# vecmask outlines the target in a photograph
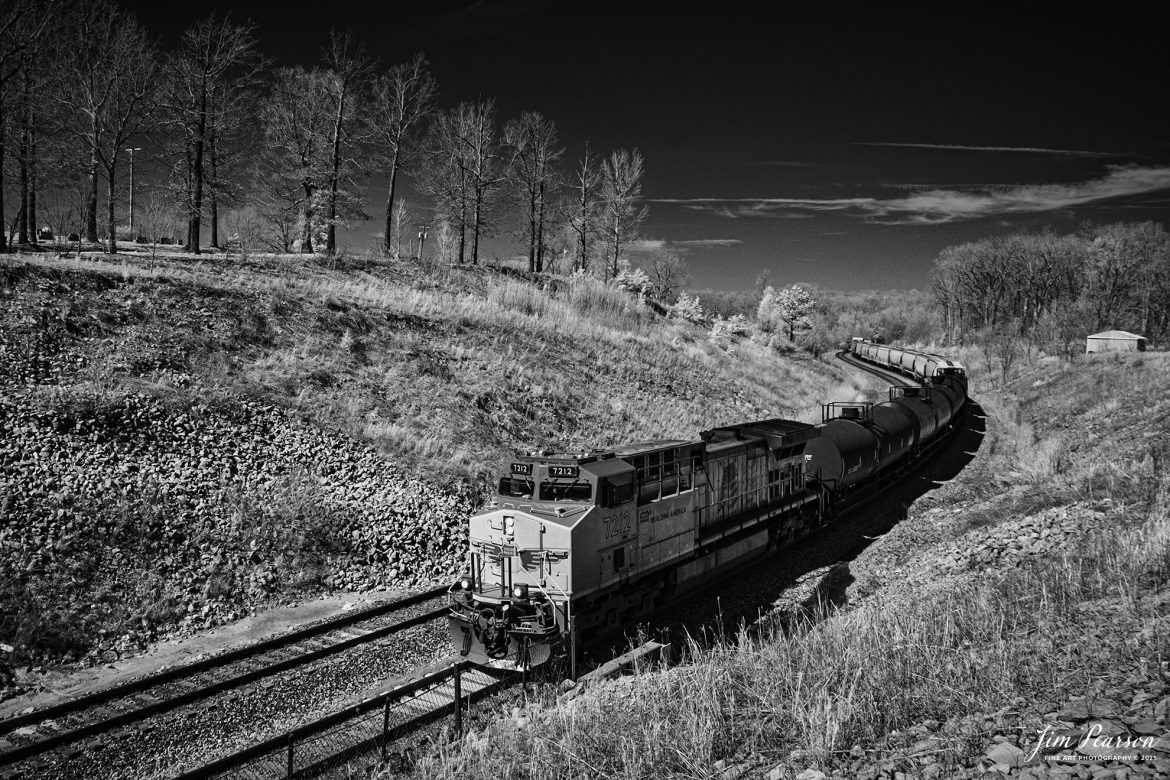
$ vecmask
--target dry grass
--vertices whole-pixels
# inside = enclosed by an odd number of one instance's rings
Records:
[[[945,775],[963,765],[963,758],[986,749],[981,725],[990,712],[1035,710],[1038,717],[1088,689],[1104,669],[1149,669],[1151,677],[1170,656],[1170,627],[1165,618],[1165,585],[1170,572],[1170,461],[1156,431],[1144,442],[1126,428],[1166,417],[1170,402],[1156,394],[1166,378],[1167,355],[1089,366],[1055,366],[1017,399],[992,402],[989,436],[968,480],[989,502],[987,525],[1019,515],[1010,495],[1048,494],[1043,504],[1109,499],[1108,522],[1074,545],[1001,571],[985,568],[913,598],[874,599],[814,624],[773,624],[712,645],[690,646],[691,663],[673,669],[650,669],[565,704],[548,697],[518,719],[505,718],[422,761],[416,776],[474,778],[651,777],[707,778],[718,774],[717,761],[752,761],[765,768],[785,760],[792,768],[849,766],[850,753],[879,762],[889,735],[930,719],[945,725],[930,746]],[[1072,428],[1056,410],[1082,402],[1081,394],[1090,385],[1104,391],[1086,401]],[[1127,377],[1107,370],[1125,366]],[[1102,437],[1089,436],[1099,422]]]
[[[420,763],[417,776],[475,778],[650,777],[711,777],[715,761],[753,755],[783,758],[797,750],[806,766],[824,765],[857,745],[870,752],[890,733],[929,719],[944,721],[1039,701],[1057,703],[1090,682],[1096,667],[1085,658],[1097,650],[1100,631],[1126,631],[1104,663],[1157,665],[1170,654],[1170,636],[1146,599],[1151,581],[1165,582],[1170,544],[1170,479],[1163,476],[1157,501],[1139,525],[1125,533],[1102,531],[1077,551],[1011,572],[1001,579],[896,608],[877,603],[795,631],[774,630],[705,647],[691,646],[692,663],[672,670],[649,670],[564,705],[548,699],[517,720],[505,719]],[[958,731],[937,744],[939,762],[955,767],[969,746]],[[1107,625],[1095,605],[1102,599],[1115,600],[1123,609],[1111,608]]]
[[[440,268],[429,274],[412,265],[365,260],[326,264],[303,258],[173,258],[150,264],[129,256],[74,259],[21,258],[20,262],[46,275],[90,275],[115,280],[118,290],[87,299],[86,307],[98,317],[134,301],[129,325],[122,314],[112,318],[113,338],[96,339],[84,382],[113,394],[130,384],[164,394],[249,395],[301,410],[318,421],[375,443],[388,457],[429,476],[486,478],[516,450],[548,446],[593,447],[658,436],[691,437],[711,425],[772,416],[815,419],[819,403],[856,396],[858,389],[841,370],[804,357],[784,357],[747,339],[715,345],[695,326],[662,318],[633,296],[589,278],[546,276],[531,280],[480,269]],[[175,386],[174,372],[186,376],[187,390]]]

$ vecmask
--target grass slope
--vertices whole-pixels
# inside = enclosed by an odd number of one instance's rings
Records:
[[[416,773],[423,777],[791,778],[1141,776],[1170,772],[1170,586],[1170,395],[1170,355],[1153,354],[1043,364],[999,392],[978,398],[989,411],[988,433],[976,459],[960,476],[914,505],[907,518],[850,564],[848,603],[822,620],[786,630],[768,626],[711,647],[692,647],[692,663],[667,670],[649,670],[562,702],[551,694],[423,760]],[[1084,744],[1076,762],[1045,761],[1036,740],[1047,725],[1076,745],[1092,727],[1116,738],[1163,737],[1145,760],[1136,752]],[[1129,753],[1135,760],[1109,759],[1113,753]]]
[[[0,265],[0,614],[0,642],[14,646],[13,663],[28,664],[132,652],[157,637],[223,623],[269,602],[332,590],[420,584],[449,577],[462,556],[466,517],[483,498],[486,481],[516,450],[555,445],[588,448],[648,437],[692,435],[715,424],[782,415],[812,418],[819,402],[853,396],[859,389],[822,362],[783,356],[748,339],[713,341],[698,327],[666,319],[625,293],[586,279],[520,278],[473,268],[424,273],[410,264],[258,258],[95,256],[83,259],[5,258]]]

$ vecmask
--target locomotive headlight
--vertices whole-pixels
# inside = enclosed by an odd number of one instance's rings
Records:
[[[519,584],[512,587],[512,597],[519,600],[527,600],[529,595],[529,589],[527,585]]]
[[[511,608],[511,604],[504,602],[501,607],[501,611],[506,612],[508,612]]]
[[[465,577],[460,580],[459,585],[462,589],[466,590],[470,590],[472,586],[472,583],[470,578]]]

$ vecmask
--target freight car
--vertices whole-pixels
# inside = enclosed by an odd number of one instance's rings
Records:
[[[487,508],[470,519],[470,546],[465,573],[449,589],[451,641],[463,656],[484,666],[528,669],[567,649],[574,660],[580,644],[612,632],[650,613],[658,606],[752,559],[783,547],[833,519],[839,510],[917,461],[951,427],[967,395],[963,367],[943,358],[852,340],[849,350],[860,358],[908,373],[918,384],[890,388],[890,400],[882,403],[831,403],[823,406],[821,425],[774,419],[714,428],[691,440],[654,440],[587,452],[532,452],[517,456],[508,473],[500,477]]]

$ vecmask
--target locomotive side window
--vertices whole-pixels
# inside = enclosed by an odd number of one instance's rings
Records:
[[[618,506],[633,500],[635,491],[632,475],[620,475],[603,481],[601,485],[601,494],[603,501],[603,505],[609,507]]]
[[[543,501],[589,501],[592,497],[592,486],[587,482],[575,482],[571,483],[543,481],[540,485],[539,499]]]
[[[697,458],[691,455],[685,449],[677,448],[634,457],[628,460],[636,470],[638,483],[637,492],[638,503],[642,505],[665,498],[671,497],[693,489]]]
[[[533,493],[533,483],[529,480],[506,477],[502,477],[499,483],[498,494],[505,497],[514,497],[531,498]]]

